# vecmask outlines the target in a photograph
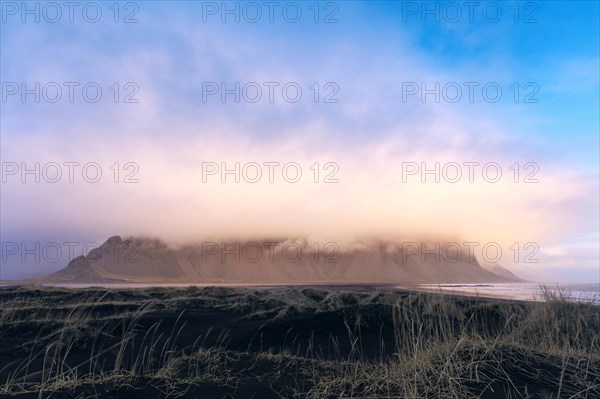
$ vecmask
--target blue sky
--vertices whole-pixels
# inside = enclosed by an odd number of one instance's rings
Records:
[[[141,180],[137,185],[71,183],[22,183],[12,177],[2,185],[2,241],[102,241],[111,234],[154,235],[176,244],[229,233],[234,235],[287,233],[313,236],[318,233],[341,240],[398,233],[456,234],[466,239],[540,242],[542,263],[535,265],[507,265],[528,278],[573,281],[598,280],[599,15],[598,1],[480,2],[470,23],[463,2],[318,2],[318,24],[313,2],[278,2],[278,10],[290,5],[303,11],[298,23],[289,23],[279,11],[270,24],[264,2],[256,2],[264,16],[257,24],[205,12],[220,2],[150,2],[137,2],[136,24],[115,23],[108,3],[100,3],[103,14],[98,23],[88,23],[76,12],[74,22],[21,21],[4,2],[1,38],[3,96],[7,83],[96,82],[104,89],[101,102],[90,104],[77,97],[74,102],[20,101],[17,94],[2,103],[2,162],[99,162],[105,169],[115,161],[139,163]],[[273,185],[256,190],[252,185],[197,185],[198,164],[204,160],[337,161],[344,179],[334,187]],[[539,164],[541,182],[532,186],[475,184],[428,186],[417,182],[410,186],[397,184],[398,172],[403,162],[499,162],[507,173],[514,162]],[[229,85],[259,82],[297,83],[304,92],[298,103],[285,102],[279,94],[274,102],[219,101],[218,95],[202,101],[206,81]],[[476,82],[475,101],[447,102],[421,101],[419,94],[402,101],[407,82],[432,87],[436,84]],[[65,264],[2,263],[2,275],[7,278],[59,268]],[[139,103],[113,103],[109,85],[135,82]],[[458,4],[464,16],[457,22],[421,18],[423,7],[444,9]],[[486,102],[479,88],[491,82],[503,89],[499,102]],[[323,103],[327,82],[336,85],[335,103]],[[502,11],[497,23],[482,15],[483,8]],[[269,223],[247,215],[268,210],[273,215]],[[312,101],[314,81],[319,83],[321,102]],[[135,8],[122,1],[119,20]],[[534,103],[522,102],[535,88]],[[514,101],[514,83],[518,83],[519,102]],[[322,22],[332,12],[335,23]]]

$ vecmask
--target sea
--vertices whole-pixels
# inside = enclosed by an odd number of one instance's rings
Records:
[[[600,304],[600,283],[567,284],[563,283],[503,283],[501,284],[422,284],[418,286],[417,290],[424,290],[430,292],[439,292],[448,294],[510,299],[514,300],[533,301],[541,301],[544,299],[543,292],[546,291],[556,296],[572,300]]]

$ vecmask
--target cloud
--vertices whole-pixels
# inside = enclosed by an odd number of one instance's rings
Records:
[[[469,241],[498,242],[506,249],[515,242],[552,246],[570,241],[573,235],[596,229],[588,220],[598,213],[597,172],[563,164],[557,147],[541,154],[535,138],[511,127],[533,119],[528,108],[515,109],[499,104],[458,104],[412,101],[402,102],[402,81],[444,82],[469,77],[470,68],[447,71],[406,42],[343,41],[344,33],[353,27],[341,26],[324,39],[310,38],[312,46],[298,47],[301,40],[285,31],[279,38],[255,27],[197,26],[197,21],[168,14],[160,21],[152,19],[134,29],[131,40],[120,46],[122,29],[109,30],[107,44],[100,46],[93,29],[59,52],[57,43],[42,39],[41,32],[24,37],[23,47],[34,46],[52,63],[37,69],[13,42],[7,51],[15,56],[9,80],[97,80],[105,89],[114,82],[135,82],[140,86],[137,105],[104,101],[94,105],[81,101],[60,104],[8,103],[9,118],[3,122],[2,161],[46,165],[52,161],[62,165],[63,179],[56,183],[22,184],[19,175],[8,176],[2,191],[2,238],[17,239],[102,240],[113,234],[155,236],[177,245],[205,239],[281,236],[307,236],[317,240],[345,242],[370,238],[449,236]],[[295,82],[303,88],[303,100],[293,104],[280,98],[272,102],[221,102],[218,95],[203,102],[203,82],[227,83],[270,82]],[[220,173],[203,178],[203,165],[209,162],[230,168],[257,163],[264,178],[259,183],[239,182],[222,183]],[[460,164],[463,177],[458,183],[422,181],[422,167],[433,168],[438,161],[441,172],[448,163]],[[67,182],[65,162],[98,163],[103,175],[97,184],[86,181],[78,168],[74,183]],[[482,165],[495,162],[502,169],[502,180],[493,184],[482,176]],[[303,172],[300,182],[290,183],[281,173],[284,164],[297,163]],[[531,275],[543,275],[545,265],[556,265],[556,254],[549,250]],[[336,83],[338,103],[323,103],[326,83]],[[594,267],[589,251],[575,250],[574,254],[589,271]],[[267,162],[279,162],[273,184],[267,181]],[[478,162],[472,184],[464,162]],[[416,165],[421,172],[403,177],[407,167]],[[316,81],[321,92],[317,103],[311,87]],[[538,183],[522,182],[534,170]],[[322,182],[333,172],[338,183]],[[123,182],[132,172],[138,183]],[[155,40],[149,43],[143,40],[146,33]],[[515,184],[515,161],[520,174]],[[508,113],[518,122],[506,119]]]

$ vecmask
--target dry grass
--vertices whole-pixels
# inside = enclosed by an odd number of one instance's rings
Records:
[[[574,301],[568,294],[542,288],[540,302],[524,303],[459,298],[437,294],[423,294],[326,292],[312,289],[268,291],[215,288],[191,289],[106,290],[92,289],[75,292],[69,290],[23,288],[1,290],[0,335],[2,354],[11,354],[12,360],[0,362],[0,394],[21,397],[50,397],[54,392],[69,397],[110,397],[115,392],[146,392],[149,397],[179,397],[192,394],[199,387],[227,388],[230,396],[243,397],[254,387],[263,387],[275,397],[330,398],[356,397],[395,398],[600,398],[600,306],[596,300]],[[239,317],[250,323],[257,319],[260,325],[253,330],[246,349],[230,346],[230,339],[242,332],[212,329],[196,335],[188,323],[194,319],[184,315],[192,309],[216,310]],[[330,349],[326,355],[320,342],[312,335],[305,340],[294,334],[305,322],[321,315],[337,315],[343,320],[342,333],[330,334],[327,343]],[[296,322],[298,326],[281,332],[282,341],[276,346],[263,346],[262,335],[265,327]],[[364,345],[366,331],[373,332],[376,323],[393,331],[391,340],[379,339],[377,351]],[[167,326],[156,314],[174,315]],[[331,326],[323,325],[313,333],[328,334]]]

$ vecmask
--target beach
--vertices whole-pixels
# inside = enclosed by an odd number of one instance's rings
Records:
[[[528,395],[535,397],[594,397],[600,394],[600,308],[592,303],[570,300],[547,291],[544,298],[534,302],[422,292],[376,287],[266,287],[238,288],[213,286],[122,288],[95,287],[70,289],[62,287],[21,286],[0,289],[0,358],[0,397],[30,398],[57,395],[62,397],[135,398],[193,397],[212,398],[233,397],[289,398],[378,397],[501,398]]]

